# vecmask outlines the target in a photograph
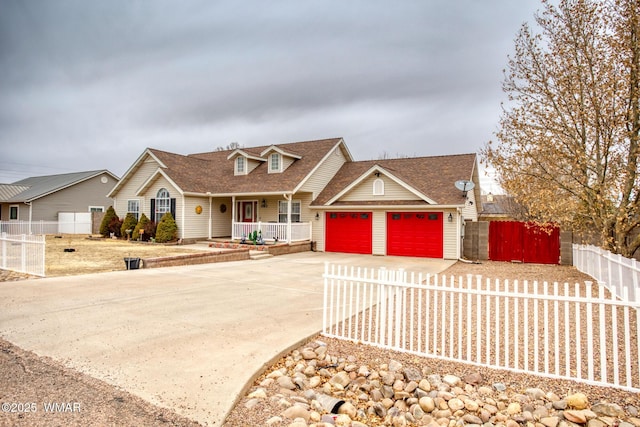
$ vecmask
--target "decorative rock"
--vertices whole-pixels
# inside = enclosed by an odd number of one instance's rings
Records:
[[[516,402],[513,402],[509,404],[507,408],[507,412],[509,415],[513,415],[517,414],[521,412],[521,408],[520,404]]]
[[[426,396],[419,399],[419,405],[424,412],[426,413],[430,413],[435,410],[436,406],[434,400],[430,397]]]
[[[446,375],[443,379],[442,381],[448,385],[450,386],[454,386],[458,384],[461,380],[459,377],[452,375]]]
[[[587,422],[587,427],[608,427],[608,423],[607,425],[603,420],[595,418],[597,419],[592,419]]]
[[[300,418],[304,420],[306,424],[310,417],[310,411],[304,407],[299,405],[293,405],[285,410],[281,415],[285,418],[292,419],[296,419]]]
[[[464,378],[464,382],[469,383],[467,384],[477,385],[481,383],[482,383],[483,379],[482,375],[479,373],[475,372],[467,375]]]
[[[544,398],[546,393],[542,390],[538,388],[530,388],[526,390],[525,389],[525,394],[530,398],[533,400],[540,400]]]
[[[389,364],[389,371],[394,372],[399,372],[401,371],[403,366],[402,363],[399,362],[394,360],[391,360]]]
[[[356,418],[356,414],[357,412],[355,406],[348,402],[343,403],[338,410],[338,414],[344,414],[348,415],[351,419]]]
[[[583,424],[587,422],[587,419],[583,411],[579,410],[565,410],[563,413],[564,418],[569,421],[579,424]]]
[[[431,390],[431,385],[429,381],[425,379],[423,379],[419,381],[418,387],[422,390],[426,392],[432,391]]]
[[[552,402],[552,405],[553,409],[558,410],[564,410],[567,408],[567,404],[566,400],[562,399],[563,400],[559,400]]]
[[[248,397],[250,399],[256,398],[258,399],[262,399],[267,398],[266,390],[263,388],[259,388],[249,394]]]
[[[418,382],[422,380],[422,374],[418,369],[410,367],[406,367],[403,371],[405,378],[409,381]]]
[[[615,404],[605,403],[597,403],[592,406],[592,411],[601,416],[618,417],[624,417],[625,414],[623,409],[619,405]]]
[[[451,410],[455,412],[462,409],[466,406],[465,405],[463,401],[457,398],[454,398],[448,401],[448,405]]]
[[[565,400],[568,406],[573,409],[579,410],[586,409],[589,405],[588,398],[582,393],[575,393],[575,394],[567,396]]]
[[[552,417],[545,417],[540,419],[540,423],[541,423],[546,427],[557,427],[558,424],[560,420],[559,417],[555,416],[550,416]]]
[[[494,383],[493,386],[494,389],[499,392],[502,392],[506,391],[506,387],[504,384],[500,383]]]
[[[344,371],[340,371],[329,380],[329,383],[333,385],[339,385],[343,387],[345,387],[351,382],[351,378],[349,377],[348,373]]]
[[[278,416],[276,416],[269,418],[266,422],[266,424],[269,426],[276,424],[280,424],[283,420],[282,418]]]
[[[276,379],[276,381],[280,387],[285,388],[283,389],[293,390],[297,388],[293,381],[290,377],[286,376],[281,376]]]
[[[462,418],[463,421],[467,424],[474,424],[479,425],[483,424],[482,420],[478,417],[472,414],[465,414]]]

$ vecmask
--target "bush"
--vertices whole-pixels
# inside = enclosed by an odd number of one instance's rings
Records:
[[[150,221],[145,225],[144,230],[143,239],[144,241],[148,241],[151,239],[155,239],[157,226],[156,222]]]
[[[135,214],[131,213],[127,213],[121,227],[120,232],[121,236],[126,237],[130,237],[131,235],[132,234],[127,235],[126,230],[131,230],[131,234],[138,222],[137,218],[136,218]]]
[[[105,214],[101,223],[100,230],[100,234],[104,237],[109,237],[111,232],[110,227],[115,217],[117,221],[118,217],[112,205],[107,210]],[[119,229],[118,232],[119,234]]]
[[[108,228],[109,234],[114,233],[112,234],[116,237],[121,237],[121,230],[123,223],[123,221],[116,216],[116,217],[112,218],[111,222],[109,223]]]
[[[140,230],[144,230],[143,237],[147,232],[145,227],[149,222],[149,220],[147,216],[143,213],[142,213],[133,231],[132,236],[131,236],[133,240],[139,240],[140,238]]]
[[[177,237],[177,225],[173,217],[170,212],[166,212],[162,217],[157,226],[155,238],[157,243],[163,243],[175,240]]]

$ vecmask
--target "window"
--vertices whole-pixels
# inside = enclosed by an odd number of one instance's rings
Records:
[[[280,172],[281,170],[281,158],[280,154],[276,153],[274,153],[270,155],[269,168],[269,172]]]
[[[384,195],[384,182],[382,179],[378,178],[373,183],[373,195]]]
[[[155,215],[156,221],[159,221],[165,213],[170,212],[171,202],[169,192],[165,188],[161,188],[157,193],[155,204]]]
[[[293,200],[291,207],[291,222],[301,222],[301,202],[298,200]],[[287,209],[288,201],[278,201],[278,222],[283,223],[287,223]]]
[[[11,205],[9,209],[9,220],[18,220],[18,206],[16,205]]]
[[[135,215],[136,219],[139,219],[139,200],[135,199],[133,200],[128,200],[127,214],[128,213],[132,213]]]
[[[236,166],[236,174],[245,174],[246,167],[245,162],[246,164],[246,160],[244,157],[240,156],[238,157],[237,157],[235,162]]]
[[[104,206],[89,206],[89,212],[104,212]]]

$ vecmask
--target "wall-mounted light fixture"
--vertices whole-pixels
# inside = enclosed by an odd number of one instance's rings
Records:
[[[448,218],[448,222],[452,222],[453,221],[453,217],[451,213],[449,213]]]
[[[315,218],[316,222],[317,221],[321,218],[320,217],[319,213],[316,213]]]
[[[377,171],[373,174],[377,177],[380,177],[380,173],[381,172]]]
[[[266,199],[263,198],[261,202],[261,206],[262,208],[266,208],[267,207],[267,203]]]

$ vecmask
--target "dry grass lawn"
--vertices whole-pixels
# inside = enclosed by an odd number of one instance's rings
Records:
[[[64,235],[60,237],[51,235],[46,237],[46,249],[45,258],[46,262],[45,273],[47,277],[73,275],[127,269],[123,258],[127,257],[146,258],[189,253],[195,253],[200,251],[183,246],[166,245],[99,238],[89,238],[85,235]],[[74,252],[65,252],[65,249],[74,249]]]

